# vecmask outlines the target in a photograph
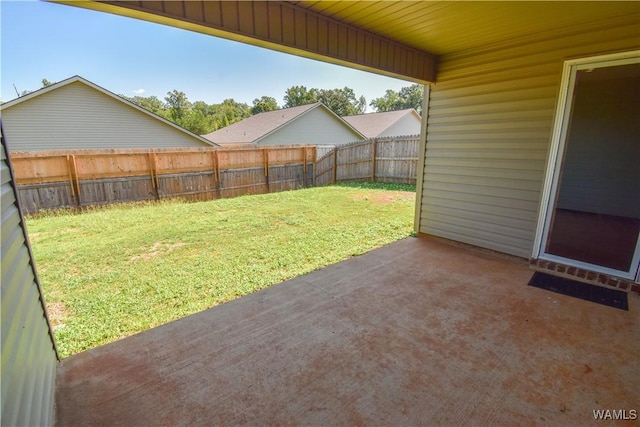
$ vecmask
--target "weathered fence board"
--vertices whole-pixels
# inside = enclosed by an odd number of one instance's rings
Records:
[[[149,177],[131,176],[130,177],[105,179],[96,179],[80,181],[80,190],[78,193],[80,197],[79,206],[88,206],[137,201],[149,200],[155,198],[155,192]]]
[[[416,184],[419,142],[419,135],[398,137],[376,138],[337,147],[317,159],[315,181],[318,186],[336,182],[353,181],[374,181]]]
[[[327,153],[318,159],[315,166],[316,170],[315,181],[315,185],[321,186],[336,182],[335,175],[335,159],[337,152],[334,148],[334,150]]]
[[[314,185],[315,147],[299,147],[247,148],[226,150],[212,149],[165,149],[149,151],[141,150],[95,150],[64,152],[11,153],[15,166],[20,199],[27,213],[48,209],[65,208],[177,197],[188,200],[204,200],[295,189]]]
[[[18,186],[18,196],[20,201],[20,205],[25,212],[35,212],[39,210],[67,208],[78,206],[76,197],[72,194],[69,182],[48,182],[40,184],[29,184]]]
[[[178,197],[188,200],[195,201],[199,201],[210,200],[216,198],[220,198],[220,191],[217,178],[215,172],[210,171],[208,172],[199,172],[176,174],[166,174],[158,175],[157,180],[157,194],[159,199],[165,198]]]

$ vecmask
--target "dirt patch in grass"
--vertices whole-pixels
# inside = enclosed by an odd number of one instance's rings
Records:
[[[375,192],[377,193],[361,194],[355,194],[349,197],[349,199],[354,200],[361,201],[365,200],[369,201],[374,204],[386,204],[391,203],[397,201],[405,201],[411,199],[415,197],[415,193],[411,192]]]
[[[52,328],[58,328],[66,326],[64,323],[69,316],[69,312],[67,308],[63,303],[59,302],[52,302],[47,304],[47,312],[50,323]]]
[[[179,247],[184,246],[185,243],[179,242],[172,244],[164,243],[160,242],[156,242],[145,253],[133,256],[130,259],[131,261],[143,259],[147,260],[159,255],[165,254],[170,252]]]

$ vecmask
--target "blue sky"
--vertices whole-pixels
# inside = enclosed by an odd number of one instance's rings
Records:
[[[383,96],[387,89],[398,90],[413,83],[272,51],[218,38],[147,22],[69,6],[42,2],[0,0],[1,32],[0,58],[1,84],[0,100],[7,101],[16,97],[13,85],[20,91],[40,89],[43,78],[56,82],[77,74],[117,94],[149,96],[154,95],[162,100],[168,91],[175,89],[183,91],[191,101],[201,100],[210,103],[218,103],[227,98],[252,105],[253,99],[270,95],[282,106],[286,88],[297,85],[326,89],[351,87],[357,96],[364,95],[368,103],[375,98]]]

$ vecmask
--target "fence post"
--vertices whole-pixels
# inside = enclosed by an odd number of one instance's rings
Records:
[[[73,168],[71,160],[71,155],[67,155],[67,163],[69,176],[69,180],[71,196],[76,199],[76,194],[74,185],[73,174],[72,170]]]
[[[157,174],[156,155],[151,149],[148,154],[150,171],[152,186],[155,190],[156,195],[156,199],[159,200],[160,198],[160,194],[158,182]]]
[[[337,161],[338,157],[337,155],[339,148],[337,145],[334,149],[333,164],[333,183],[337,183],[337,168],[338,166]]]
[[[372,165],[371,178],[374,183],[376,180],[376,153],[377,141],[374,137],[371,141],[372,145]]]
[[[307,188],[307,148],[305,145],[302,149],[302,153],[303,171],[303,188]]]
[[[69,158],[70,156],[70,163],[69,161],[70,168],[70,172],[73,178],[75,184],[76,194],[76,200],[78,207],[81,207],[81,197],[79,184],[79,180],[77,170],[77,166],[76,162],[75,155],[71,155],[67,157]]]
[[[315,187],[317,166],[317,146],[313,146],[312,149],[312,157],[313,161],[311,163],[312,167],[311,182],[311,187]],[[305,157],[305,162],[307,162],[306,158]]]
[[[215,149],[211,151],[212,165],[212,170],[211,168],[212,176],[212,181],[216,190],[216,195],[211,197],[214,198],[218,198],[218,185],[216,171],[217,165]]]
[[[261,151],[263,152],[264,172],[266,181],[267,193],[271,192],[270,188],[269,167],[269,163],[268,159],[269,153],[269,148],[265,148]]]
[[[216,179],[217,183],[217,186],[218,198],[222,199],[222,189],[220,175],[220,167],[219,152],[216,148],[216,150],[214,150],[214,161],[215,159],[214,168],[214,175]]]

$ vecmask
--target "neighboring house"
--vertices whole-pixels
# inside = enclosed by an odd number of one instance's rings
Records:
[[[348,116],[343,117],[344,120],[368,138],[414,135],[420,134],[422,119],[414,108],[401,110]]]
[[[7,145],[11,151],[146,148],[187,147],[211,147],[215,144],[179,126],[138,106],[79,76],[75,76],[15,99],[0,106]]]
[[[310,104],[267,112],[258,114],[203,136],[210,141],[224,147],[247,145],[261,146],[272,145],[339,145],[365,139],[363,135],[321,103]]]

